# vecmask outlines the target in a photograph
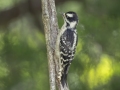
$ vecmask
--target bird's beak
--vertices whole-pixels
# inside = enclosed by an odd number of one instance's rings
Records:
[[[62,13],[62,17],[65,18],[65,13]]]
[[[65,13],[61,12],[60,13],[64,18]]]

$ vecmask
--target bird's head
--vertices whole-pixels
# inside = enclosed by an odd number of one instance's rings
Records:
[[[72,11],[68,11],[70,12],[63,13],[63,17],[65,24],[66,22],[67,27],[74,28],[75,28],[78,23],[78,17],[76,13]]]

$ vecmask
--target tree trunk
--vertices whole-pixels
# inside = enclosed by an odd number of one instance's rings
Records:
[[[53,0],[42,0],[42,15],[44,26],[45,35],[47,48],[48,63],[49,67],[49,76],[50,86],[50,90],[56,90],[56,84],[59,90],[69,90],[69,88],[63,88],[60,82],[57,78],[57,75],[59,71],[59,62],[60,62],[58,58],[57,56],[56,58],[55,51],[56,43],[58,31],[58,24],[56,14],[55,1]]]
[[[47,48],[48,63],[49,67],[49,76],[50,86],[50,90],[56,90],[56,85],[55,81],[56,83],[55,72],[55,66],[54,57],[54,53],[56,41],[58,31],[58,27],[56,15],[56,11],[55,4],[54,0],[41,0],[42,2],[42,15],[44,26],[45,35]]]

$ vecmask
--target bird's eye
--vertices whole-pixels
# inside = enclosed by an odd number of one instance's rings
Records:
[[[66,18],[68,18],[68,15],[66,15]]]

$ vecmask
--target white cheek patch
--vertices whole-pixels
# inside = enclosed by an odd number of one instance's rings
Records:
[[[70,23],[70,27],[73,28],[76,26],[77,22],[75,21]]]
[[[73,14],[67,14],[68,17],[73,17]]]

